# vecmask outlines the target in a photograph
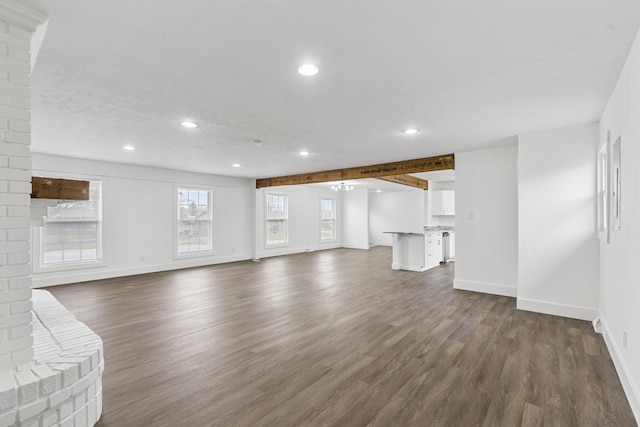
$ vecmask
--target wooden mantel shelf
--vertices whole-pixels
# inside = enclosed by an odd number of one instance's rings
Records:
[[[85,181],[64,179],[37,177],[32,177],[32,189],[31,198],[42,199],[54,199],[77,200],[89,200],[89,181]]]

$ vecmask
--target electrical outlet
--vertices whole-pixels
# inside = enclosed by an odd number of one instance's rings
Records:
[[[628,336],[626,328],[624,331],[623,329],[623,334],[622,341],[623,347],[626,351],[628,347]]]
[[[140,256],[139,259],[140,263],[144,263],[145,261],[145,256]]]

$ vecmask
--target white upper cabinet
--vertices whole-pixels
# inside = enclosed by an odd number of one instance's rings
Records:
[[[432,193],[432,215],[455,215],[455,190],[434,190]]]

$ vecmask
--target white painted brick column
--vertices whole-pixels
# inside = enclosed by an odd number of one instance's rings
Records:
[[[0,374],[20,365],[32,361],[34,353],[33,347],[32,304],[30,253],[30,222],[29,215],[31,186],[30,111],[31,38],[38,25],[44,23],[37,16],[21,8],[19,4],[2,0],[0,4]]]
[[[93,427],[102,415],[102,376],[104,368],[103,345],[101,339],[57,302],[54,297],[45,291],[32,291],[30,256],[31,155],[30,146],[30,76],[35,55],[31,51],[33,33],[46,28],[45,19],[21,6],[12,0],[0,0],[0,427],[28,426],[51,427]]]

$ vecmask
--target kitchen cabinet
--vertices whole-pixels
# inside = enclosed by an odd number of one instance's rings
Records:
[[[431,232],[429,233],[425,233],[424,237],[425,241],[425,269],[433,268],[443,261],[442,233],[436,232]]]
[[[450,244],[449,242],[450,258],[451,260],[455,260],[455,233],[454,231],[450,231]]]
[[[392,270],[405,270],[421,272],[437,266],[443,261],[442,232],[411,233],[413,232],[389,232],[392,236],[393,243],[392,250]]]
[[[432,203],[432,215],[439,215],[443,216],[448,215],[450,216],[455,215],[455,190],[434,190],[431,197]]]

